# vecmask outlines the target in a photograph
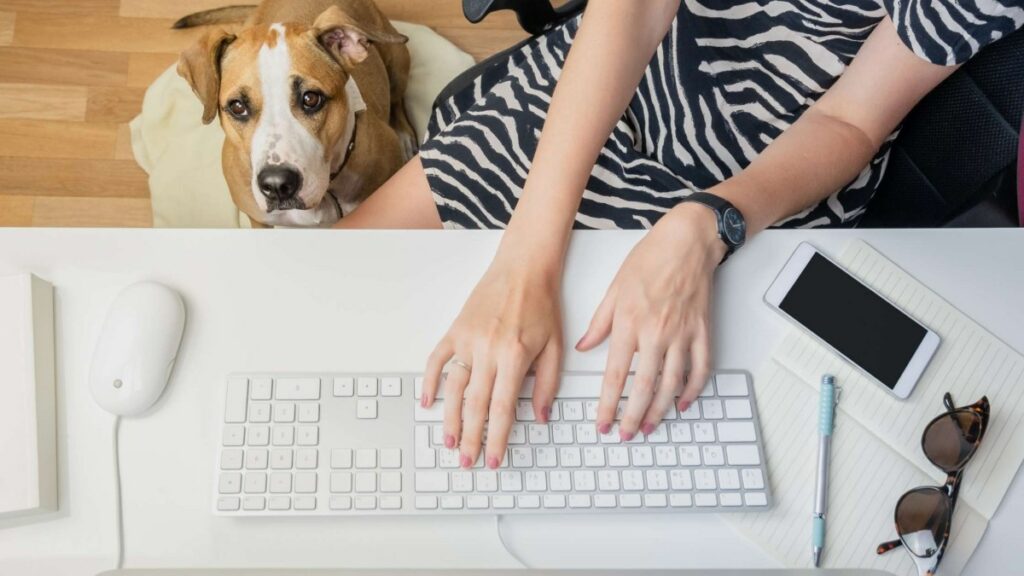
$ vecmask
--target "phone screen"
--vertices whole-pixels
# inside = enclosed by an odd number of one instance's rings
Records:
[[[778,307],[889,388],[893,389],[925,337],[928,330],[820,254],[814,254]]]

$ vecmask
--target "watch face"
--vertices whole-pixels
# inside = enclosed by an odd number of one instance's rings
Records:
[[[730,243],[737,246],[742,244],[745,239],[745,230],[746,226],[743,218],[737,210],[733,208],[728,208],[723,215],[723,219],[724,231]]]

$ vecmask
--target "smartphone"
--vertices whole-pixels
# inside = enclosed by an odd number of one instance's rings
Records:
[[[837,265],[809,244],[801,243],[769,288],[764,298],[767,303],[844,358],[897,397],[903,399],[908,397],[940,344],[939,336]]]

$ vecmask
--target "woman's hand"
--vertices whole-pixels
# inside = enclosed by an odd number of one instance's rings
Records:
[[[678,396],[678,410],[685,411],[700,393],[711,373],[710,298],[714,271],[727,249],[718,236],[715,215],[708,207],[695,203],[682,203],[666,214],[633,249],[623,264],[594,315],[590,326],[577,345],[579,351],[590,350],[611,336],[597,419],[598,430],[603,434],[609,433],[614,422],[617,408],[634,355],[639,353],[639,362],[619,430],[622,440],[631,440],[639,430],[648,435],[659,423]]]
[[[485,462],[489,468],[498,468],[505,456],[509,432],[514,421],[519,392],[529,369],[533,365],[536,378],[533,394],[533,408],[539,420],[546,423],[558,385],[563,348],[560,300],[561,267],[538,269],[532,265],[538,260],[524,256],[516,257],[499,250],[499,254],[470,296],[459,315],[429,358],[420,403],[426,408],[434,403],[445,364],[449,365],[444,382],[444,443],[447,448],[460,448],[460,465],[466,469],[475,463],[480,454],[486,418],[488,420]]]

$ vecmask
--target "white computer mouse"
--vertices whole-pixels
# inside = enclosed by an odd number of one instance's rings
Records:
[[[90,386],[93,397],[102,408],[116,415],[131,416],[143,413],[158,400],[166,386],[177,355],[183,334],[186,316],[184,302],[178,293],[160,284],[152,282],[142,282],[126,287],[115,299],[108,312],[97,342],[90,371]]]

